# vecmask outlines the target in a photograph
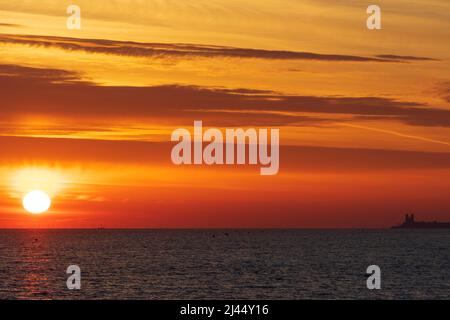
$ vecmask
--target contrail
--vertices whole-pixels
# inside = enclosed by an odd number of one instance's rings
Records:
[[[442,141],[428,138],[419,136],[404,134],[399,132],[388,130],[371,127],[359,125],[355,125],[346,123],[342,123],[340,124],[344,126],[356,128],[369,130],[379,132],[390,134],[401,137],[419,140],[429,142],[445,145],[450,146],[450,142]]]

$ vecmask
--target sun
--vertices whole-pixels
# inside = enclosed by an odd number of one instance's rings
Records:
[[[33,166],[19,169],[11,173],[11,197],[22,201],[23,208],[28,212],[32,214],[40,214],[49,210],[52,204],[52,199],[58,196],[62,190],[64,185],[67,181],[65,175],[63,176],[60,169],[51,167],[36,167]]]
[[[23,199],[23,206],[27,212],[34,214],[40,214],[45,212],[50,208],[51,204],[51,200],[48,194],[40,190],[35,190],[26,194]]]

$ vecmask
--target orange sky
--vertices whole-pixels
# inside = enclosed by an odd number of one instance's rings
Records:
[[[66,29],[66,1],[46,0],[37,2],[0,0],[0,148],[0,228],[50,227],[54,228],[105,227],[125,228],[194,227],[385,227],[399,222],[408,211],[420,219],[450,220],[450,44],[449,2],[444,0],[421,1],[379,1],[382,12],[382,31],[366,29],[366,5],[358,1],[344,1],[257,0],[139,1],[75,1],[81,8],[82,30]],[[275,176],[259,176],[259,166],[174,166],[170,159],[170,132],[179,127],[191,128],[195,120],[202,120],[205,127],[281,128],[280,173]],[[36,216],[26,213],[21,204],[22,197],[32,189],[43,189],[51,195],[54,204],[49,212]]]

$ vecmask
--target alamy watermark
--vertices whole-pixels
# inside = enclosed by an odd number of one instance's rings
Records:
[[[366,25],[369,30],[380,30],[381,28],[381,8],[377,5],[369,5],[366,10],[367,14],[370,14],[366,21]]]
[[[254,165],[261,164],[260,175],[276,175],[279,170],[279,129],[270,129],[270,146],[268,139],[269,133],[269,129],[261,129],[257,130],[253,128],[245,130],[241,128],[225,130],[225,140],[222,131],[216,128],[209,128],[203,132],[203,126],[202,121],[194,121],[194,127],[193,138],[189,130],[181,128],[174,130],[171,136],[171,141],[179,141],[172,149],[171,156],[172,162],[177,165],[190,164],[198,165],[202,164],[213,165],[220,165],[247,164]],[[204,142],[208,143],[204,148]]]
[[[377,289],[377,290],[381,289],[381,270],[379,266],[377,265],[371,265],[367,267],[366,273],[369,275],[366,281],[366,285],[369,290]]]
[[[67,19],[66,25],[68,30],[80,30],[81,28],[81,8],[77,5],[69,5],[67,8],[66,12],[70,15]]]
[[[68,289],[71,290],[80,290],[81,288],[81,270],[79,266],[77,265],[71,265],[67,268],[66,273],[70,275],[67,280],[66,283]]]

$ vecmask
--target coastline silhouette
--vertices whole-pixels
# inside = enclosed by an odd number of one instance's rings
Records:
[[[450,228],[450,222],[446,222],[430,221],[432,222],[424,221],[415,221],[414,214],[408,215],[410,214],[406,214],[405,217],[405,221],[400,225],[394,226],[391,228],[396,229],[445,229]]]

